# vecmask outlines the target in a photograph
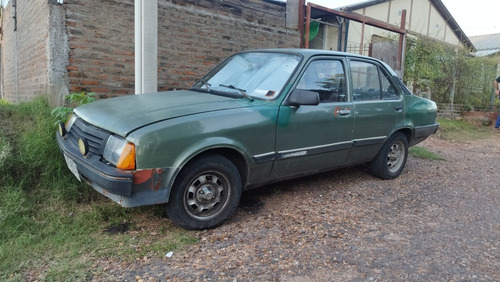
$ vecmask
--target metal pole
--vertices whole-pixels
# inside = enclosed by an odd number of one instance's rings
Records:
[[[142,45],[142,32],[143,28],[142,26],[143,22],[142,17],[143,15],[142,10],[143,6],[142,4],[142,0],[135,0],[134,4],[135,12],[134,22],[135,28],[135,38],[134,36],[135,44],[134,42],[135,48],[135,94],[142,94],[142,75],[142,60],[143,56]]]

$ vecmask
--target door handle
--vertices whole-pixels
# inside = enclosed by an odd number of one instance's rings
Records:
[[[341,116],[346,116],[350,115],[350,110],[348,109],[340,109],[342,110],[338,110],[338,114]]]
[[[403,106],[401,105],[396,105],[398,106],[394,106],[394,110],[397,112],[401,112],[403,110]]]

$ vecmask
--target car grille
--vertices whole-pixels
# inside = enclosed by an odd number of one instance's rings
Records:
[[[103,154],[104,148],[108,138],[111,133],[109,132],[94,126],[84,121],[80,118],[77,118],[71,128],[68,134],[69,139],[76,144],[78,144],[78,139],[83,138],[87,140],[89,147],[89,151],[94,154],[101,155]]]

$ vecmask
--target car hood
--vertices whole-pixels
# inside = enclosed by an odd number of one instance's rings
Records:
[[[205,112],[254,106],[257,101],[250,101],[246,99],[238,99],[193,91],[183,90],[147,94],[126,96],[101,100],[77,107],[74,111],[76,115],[91,124],[122,136],[126,136],[136,129],[161,121],[177,117],[191,115]]]

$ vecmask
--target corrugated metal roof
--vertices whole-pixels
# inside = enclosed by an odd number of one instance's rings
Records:
[[[493,55],[497,53],[500,53],[500,33],[496,34],[482,35],[469,37],[469,38],[474,45],[477,51],[473,54],[479,57]]]

